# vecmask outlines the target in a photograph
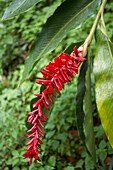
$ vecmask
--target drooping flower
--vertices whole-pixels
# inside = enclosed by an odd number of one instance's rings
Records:
[[[75,75],[78,74],[78,69],[82,61],[86,59],[81,55],[82,53],[83,48],[79,48],[79,50],[78,51],[76,45],[74,48],[74,51],[69,55],[65,53],[61,53],[60,56],[56,57],[54,60],[54,62],[50,62],[46,67],[46,68],[40,71],[45,79],[36,79],[36,83],[44,85],[46,85],[46,87],[42,92],[42,94],[36,94],[34,95],[40,98],[40,99],[33,104],[33,108],[37,108],[35,110],[27,114],[29,115],[28,122],[33,125],[31,129],[26,132],[31,133],[27,135],[28,138],[32,138],[31,139],[27,144],[28,148],[26,149],[27,151],[27,153],[23,155],[25,159],[26,157],[30,158],[29,166],[30,165],[31,165],[33,157],[34,158],[41,162],[38,155],[42,153],[36,148],[41,148],[41,144],[43,144],[43,143],[40,139],[40,138],[44,139],[43,135],[44,133],[42,129],[44,126],[43,122],[48,119],[46,115],[43,113],[42,109],[43,105],[47,110],[50,110],[49,106],[51,101],[52,104],[54,104],[54,102],[51,96],[51,95],[55,97],[56,97],[55,92],[55,91],[60,95],[61,95],[60,90],[62,90],[64,88],[64,84],[70,82],[71,82],[71,78],[73,78],[75,73]]]

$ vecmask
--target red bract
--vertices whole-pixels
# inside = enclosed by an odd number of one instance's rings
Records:
[[[43,135],[44,133],[42,129],[43,128],[44,128],[43,122],[45,122],[46,121],[42,119],[48,119],[44,113],[43,114],[42,109],[43,105],[47,110],[50,110],[49,106],[51,101],[52,104],[54,104],[54,102],[51,96],[51,95],[55,97],[56,97],[55,92],[55,91],[60,95],[61,95],[60,90],[62,90],[64,88],[64,84],[67,82],[71,82],[71,78],[75,77],[74,76],[74,74],[78,74],[78,68],[83,60],[85,60],[81,55],[77,49],[77,47],[75,47],[73,52],[69,55],[65,53],[61,53],[60,56],[56,57],[54,60],[54,62],[50,62],[46,67],[46,68],[40,71],[43,75],[44,78],[46,78],[46,80],[41,79],[37,79],[36,83],[44,85],[46,85],[46,87],[44,91],[42,91],[42,94],[36,94],[34,95],[40,97],[40,99],[36,102],[33,104],[33,108],[36,108],[35,110],[27,114],[29,115],[28,122],[33,124],[33,126],[30,130],[26,131],[29,133],[30,132],[32,134],[28,134],[27,137],[32,139],[26,144],[28,145],[27,152],[27,153],[23,155],[25,159],[26,158],[29,157],[30,159],[29,165],[31,165],[32,161],[33,158],[38,159],[36,160],[40,161],[38,154],[42,154],[37,149],[37,147],[41,148],[41,145],[39,145],[44,143],[38,138],[40,138],[44,139]]]

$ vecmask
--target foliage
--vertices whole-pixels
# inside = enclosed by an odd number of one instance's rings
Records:
[[[33,93],[40,91],[40,86],[34,85],[35,78],[40,77],[39,70],[45,66],[51,60],[55,57],[69,45],[80,40],[85,40],[94,21],[94,17],[88,20],[78,29],[68,32],[65,37],[51,53],[45,54],[35,67],[28,79],[18,88],[24,68],[24,62],[26,57],[29,56],[29,51],[32,41],[36,38],[37,34],[43,27],[47,20],[53,13],[58,6],[64,2],[63,0],[54,1],[52,0],[46,0],[40,2],[27,12],[23,13],[8,21],[4,20],[0,22],[0,39],[1,43],[0,50],[0,99],[1,103],[0,108],[0,137],[1,141],[0,146],[0,169],[24,169],[22,170],[28,169],[28,159],[24,160],[22,155],[25,153],[25,146],[27,142],[26,133],[27,129],[26,124],[26,113],[28,113],[30,109],[29,104],[33,97]],[[88,170],[96,168],[89,154],[85,151],[81,140],[77,131],[77,127],[76,114],[79,115],[79,112],[76,113],[76,104],[75,95],[77,91],[77,78],[74,78],[71,84],[67,84],[64,91],[62,91],[62,95],[57,100],[45,127],[45,136],[44,143],[42,147],[42,164],[35,160],[29,169],[37,169],[41,170],[52,169],[65,169],[63,170],[84,169]],[[101,108],[97,110],[98,103],[97,97],[97,92],[95,96],[95,84],[94,75],[91,73],[91,91],[90,95],[92,96],[92,108],[94,123],[95,149],[96,149],[96,163],[99,169],[108,169],[108,165],[112,169],[113,165],[112,161],[113,149],[108,141],[103,128],[100,122],[101,112]],[[113,17],[112,13],[113,9],[113,2],[109,0],[106,6],[105,11],[104,19],[106,26],[108,37],[105,36],[106,42],[109,37],[113,41],[113,32],[112,28],[113,22],[112,23]],[[97,80],[100,63],[103,64],[104,60],[97,58],[98,50],[97,48],[96,58],[94,62],[98,66],[96,69],[96,92],[98,89],[97,83],[102,84],[102,81],[97,82]],[[98,46],[95,46],[95,39],[93,39],[90,49],[90,54],[94,59],[96,47],[101,48],[100,40]],[[6,8],[11,1],[7,0],[8,3],[2,0],[0,8],[3,9],[0,15],[1,18]],[[111,70],[109,67],[109,72],[106,72],[108,79],[111,77]],[[106,121],[105,119],[101,121],[106,125]],[[112,116],[112,108],[111,110],[111,118]],[[109,133],[111,129],[106,132]],[[102,73],[101,69],[99,73]],[[98,110],[100,114],[99,118]],[[105,50],[107,50],[105,45]],[[109,91],[111,95],[111,90]],[[112,102],[110,107],[112,106]]]
[[[96,92],[98,111],[99,111],[102,123],[108,138],[112,146],[113,146],[113,139],[111,126],[113,117],[112,116],[112,112],[113,108],[112,103],[112,81],[113,77],[112,72],[113,66],[112,68],[113,58],[113,45],[110,41],[103,33],[100,29],[97,29],[97,36],[98,36],[97,43],[98,47],[97,49],[97,53],[94,62],[94,70],[95,76],[96,82],[95,80],[96,86]],[[109,66],[110,69],[108,69],[108,64]],[[100,44],[98,42],[101,42],[101,46]],[[107,115],[106,112],[106,108],[107,110]],[[100,66],[100,70],[99,68],[98,66]],[[102,61],[102,62],[99,61],[103,60]],[[106,59],[107,56],[107,61]],[[103,92],[104,89],[104,94]],[[107,79],[107,83],[106,81]]]

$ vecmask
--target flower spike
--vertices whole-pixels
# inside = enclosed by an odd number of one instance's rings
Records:
[[[57,97],[56,96],[54,92],[56,91],[59,95],[61,95],[60,90],[62,90],[63,87],[64,89],[64,84],[67,82],[71,82],[71,78],[73,78],[75,73],[75,75],[78,74],[78,68],[83,60],[85,60],[84,56],[82,55],[84,52],[84,48],[80,46],[78,50],[76,46],[74,47],[74,51],[69,55],[65,53],[61,53],[59,56],[54,59],[54,62],[50,62],[46,67],[46,68],[40,71],[45,79],[47,80],[41,79],[36,79],[38,84],[46,85],[46,87],[44,91],[42,91],[42,94],[36,94],[34,95],[39,97],[39,100],[37,101],[33,104],[33,108],[37,108],[35,110],[27,114],[29,115],[28,122],[33,124],[33,126],[30,130],[26,131],[29,133],[29,132],[31,133],[26,136],[29,138],[31,138],[29,142],[27,144],[28,148],[26,149],[27,153],[23,155],[25,159],[26,157],[30,158],[29,166],[30,164],[31,166],[33,158],[38,159],[36,160],[41,161],[39,158],[38,154],[42,154],[40,153],[42,152],[38,151],[38,148],[41,148],[41,144],[43,144],[43,143],[39,138],[45,139],[44,138],[42,135],[44,133],[42,129],[44,126],[42,122],[44,122],[48,119],[46,115],[43,113],[42,109],[43,105],[46,109],[51,110],[49,109],[50,101],[53,105],[54,103],[54,102],[51,96]]]

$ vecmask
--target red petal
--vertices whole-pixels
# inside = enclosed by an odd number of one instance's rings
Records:
[[[27,131],[27,133],[32,132],[34,132],[36,128],[36,125],[34,125],[31,129]]]
[[[34,138],[33,138],[26,144],[29,145],[34,141]]]
[[[57,80],[61,87],[64,89],[64,84],[60,78],[58,77],[60,76],[57,76]]]
[[[32,115],[39,110],[37,109],[27,114],[28,115]]]
[[[29,117],[27,122],[31,123],[34,118],[32,115]]]
[[[40,116],[41,118],[43,114],[41,104],[39,104],[38,111],[39,118]]]
[[[39,80],[35,83],[47,85],[52,82],[50,81],[52,80],[47,80],[37,79],[35,80]]]
[[[43,94],[46,104],[49,105],[49,102],[45,94],[44,96]]]
[[[43,113],[43,118],[48,120],[48,119]]]
[[[36,96],[41,97],[43,95],[41,94],[33,94]]]
[[[60,73],[59,72],[58,76],[62,81],[63,82],[65,83],[66,82]]]
[[[44,144],[43,143],[39,138],[37,139],[40,144]]]
[[[35,103],[33,104],[33,108],[37,107],[42,101],[43,99],[42,98],[40,99]]]
[[[62,90],[62,88],[59,84],[55,78],[54,81],[54,82],[57,88],[60,88],[58,89]]]
[[[39,117],[38,113],[33,120],[32,123],[33,125],[38,119],[38,115]]]
[[[69,77],[67,72],[65,70],[64,73],[70,83],[71,81],[70,77]]]
[[[66,82],[68,82],[68,80],[63,71],[62,69],[61,72],[61,73]]]
[[[52,104],[54,104],[54,102],[50,95],[48,93],[48,96]]]
[[[38,140],[38,133],[36,129],[36,137]]]
[[[44,126],[41,121],[42,120],[38,119],[39,122],[42,127],[44,128]]]
[[[77,55],[78,54],[76,45],[74,48],[75,55],[76,54]]]
[[[38,133],[43,140],[44,138],[38,131]]]
[[[48,78],[48,79],[52,79],[53,76],[47,73],[42,70],[40,72],[42,73],[45,78],[49,77]]]
[[[59,90],[58,90],[54,82],[53,83],[54,87],[56,91],[60,96],[61,94]]]
[[[44,106],[45,104],[46,109],[50,111],[49,107],[47,106],[45,101],[43,99]]]
[[[27,149],[24,150],[28,150],[27,151],[31,149],[33,146],[33,142],[32,145],[31,143]]]
[[[33,157],[32,159],[31,157],[29,164],[30,167],[32,163],[32,161]]]
[[[43,130],[37,125],[38,130],[43,134],[44,134]]]

